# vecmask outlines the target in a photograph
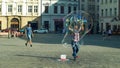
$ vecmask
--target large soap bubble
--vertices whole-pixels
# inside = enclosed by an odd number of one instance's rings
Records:
[[[84,27],[84,31],[83,29],[79,34],[80,34],[80,42],[84,37],[84,36],[90,32],[92,28],[93,24],[93,20],[91,15],[88,13],[84,11],[80,10],[78,11],[74,11],[64,17],[64,30],[65,34],[63,40],[62,39],[62,44],[66,47],[68,47],[70,40],[69,42],[70,38],[71,37],[67,37],[71,34],[73,33],[70,31],[69,32],[69,28],[70,26],[73,30],[74,28],[74,26],[77,25],[80,27],[78,28]]]

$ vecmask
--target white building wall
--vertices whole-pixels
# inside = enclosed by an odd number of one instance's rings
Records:
[[[1,25],[3,25],[2,28],[6,28],[7,26],[7,22],[10,23],[11,19],[15,17],[20,19],[19,17],[21,17],[21,24],[23,24],[20,26],[25,26],[27,23],[27,21],[30,21],[38,17],[40,17],[39,24],[38,23],[39,27],[39,29],[41,25],[44,25],[44,21],[49,21],[50,27],[48,28],[52,31],[56,30],[53,28],[55,27],[54,24],[54,19],[61,19],[66,15],[68,14],[68,6],[72,6],[71,7],[72,12],[75,5],[78,7],[78,2],[73,0],[69,1],[70,0],[38,0],[38,3],[37,0],[2,0],[1,5],[2,5],[2,9],[0,17],[2,22],[4,23],[4,22],[6,23]],[[45,7],[44,9],[45,4],[48,4],[49,6],[49,13],[47,14],[44,13]],[[54,14],[54,5],[55,3],[58,7],[58,13],[56,14]],[[33,9],[32,13],[28,13],[28,5],[32,5],[33,6],[32,10]],[[33,10],[34,12],[34,5],[38,5],[38,13],[34,13]],[[64,7],[64,14],[61,14],[60,11],[60,6],[63,5]],[[8,5],[12,5],[13,6],[12,8],[12,12],[8,12]],[[18,5],[22,5],[22,12],[18,12]],[[8,16],[9,20],[10,21],[6,21]],[[23,17],[24,19],[25,17],[25,22],[22,21],[24,21]],[[30,19],[27,18],[31,17],[30,18]]]
[[[106,23],[109,23],[111,27],[112,31],[113,29],[113,25],[119,25],[120,23],[120,21],[110,21],[113,19],[118,16],[119,16],[119,0],[112,0],[112,3],[110,3],[109,0],[108,1],[106,4],[105,1],[106,0],[103,0],[103,2],[102,4],[102,0],[100,0],[100,6],[99,4],[100,8],[99,15],[100,15],[100,19],[99,23],[101,23],[99,24],[103,23],[103,28],[102,27],[101,29],[101,24],[100,27],[101,30],[100,31],[102,32],[102,29],[103,29],[108,30],[106,28]],[[104,16],[101,15],[102,11],[101,13],[102,8],[104,10],[103,15]],[[116,13],[117,13],[115,16],[115,9],[114,11],[115,7],[117,9]],[[110,14],[110,7],[112,10],[112,14]],[[106,17],[106,13],[105,10],[108,9],[107,15]]]
[[[40,9],[41,5],[41,1],[40,3],[41,0],[32,0],[34,1],[30,0],[0,0],[1,9],[0,16],[1,25],[1,29],[5,29],[9,27],[10,27],[11,21],[14,17],[15,18],[19,19],[19,21],[20,25],[19,23],[21,29],[23,27],[26,25],[27,25],[28,21],[35,21],[33,20],[38,21],[38,26],[40,27],[40,24],[39,23],[41,23],[39,19],[37,18],[40,17],[41,13],[41,7]],[[32,13],[28,13],[28,5],[32,5],[33,7],[32,9],[33,11]],[[12,12],[8,12],[8,5],[12,5]],[[22,12],[18,12],[18,5],[22,5]],[[34,11],[34,7],[36,4],[38,7],[38,11],[36,14]]]
[[[27,12],[27,9],[26,0],[24,0],[22,4],[24,7],[22,7],[23,11],[22,9],[22,15],[25,16],[26,16]]]
[[[78,2],[77,1],[73,2],[75,1],[65,1],[61,0],[63,1],[57,0],[52,0],[54,1],[50,0],[52,1],[48,0],[50,1],[47,0],[46,1],[42,1],[42,25],[44,25],[44,21],[49,21],[49,27],[50,25],[49,30],[51,31],[55,31],[55,23],[54,19],[63,19],[64,16],[68,14],[68,6],[70,6],[69,4],[71,4],[71,8],[72,12],[74,7],[73,5],[76,5],[74,4],[78,5]],[[49,5],[49,13],[45,14],[44,12],[45,8],[44,9],[45,5]],[[54,5],[57,5],[58,6],[58,10],[56,11],[59,13],[55,14],[54,13]],[[60,11],[60,6],[63,5],[64,7],[64,14],[61,14]],[[77,8],[78,10],[78,7]]]
[[[7,11],[6,10],[7,6],[6,8],[5,0],[3,0],[2,5],[2,12],[1,12],[3,17],[4,16],[5,16]]]
[[[112,8],[112,12],[113,10],[112,15],[113,16],[115,16],[114,12],[114,8],[117,8],[118,11],[119,7],[118,5],[120,4],[117,2],[113,3],[115,2],[111,3],[108,2],[106,5],[105,0],[103,0],[104,2],[102,5],[100,2],[100,17],[101,15],[101,9],[105,9],[103,10],[108,9],[108,16],[110,16],[110,12],[109,9]],[[104,17],[105,15],[105,10],[104,12]],[[118,16],[118,12],[117,10],[117,14]],[[113,0],[113,1],[114,1],[115,0]]]
[[[27,0],[2,0],[2,5],[1,3],[2,7],[2,13],[1,11],[3,17],[4,16],[9,16],[14,15],[27,16],[40,16],[40,6],[41,8],[40,1],[42,0],[28,2]],[[33,12],[32,13],[28,13],[28,5],[32,5],[33,6],[32,10],[33,8]],[[13,6],[12,9],[12,13],[8,12],[8,5],[12,5]],[[18,13],[18,5],[22,5],[22,13]],[[37,5],[38,7],[38,12],[36,15],[34,12],[34,6]]]

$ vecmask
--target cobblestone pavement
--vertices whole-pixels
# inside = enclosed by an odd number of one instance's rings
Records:
[[[111,39],[103,40],[101,35],[87,35],[82,41],[79,54],[77,54],[81,57],[76,60],[78,61],[73,61],[73,59],[71,55],[72,51],[71,47],[64,47],[61,43],[62,37],[63,39],[63,34],[36,34],[33,39],[33,47],[27,46],[27,47],[24,45],[25,43],[26,42],[24,37],[20,38],[13,38],[9,39],[4,37],[0,37],[0,68],[120,68],[120,36],[112,36]],[[65,61],[63,62],[57,60],[59,59],[61,54],[66,54],[69,61]]]

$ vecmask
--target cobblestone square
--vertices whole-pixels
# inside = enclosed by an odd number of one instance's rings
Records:
[[[27,47],[24,45],[26,41],[25,40],[24,38],[12,38],[10,39],[3,37],[0,38],[0,68],[119,68],[120,66],[120,36],[111,36],[113,37],[109,40],[102,40],[102,36],[100,35],[89,35],[84,38],[82,45],[81,45],[79,54],[80,58],[75,61],[74,62],[71,53],[72,55],[72,50],[70,47],[66,48],[63,45],[62,47],[61,41],[63,37],[63,34],[36,34],[34,38],[33,39],[33,47],[27,46]],[[70,59],[69,61],[61,62],[57,60],[59,59],[61,54],[66,54],[68,59]]]

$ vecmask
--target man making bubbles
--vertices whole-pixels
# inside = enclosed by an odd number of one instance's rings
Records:
[[[84,30],[83,24],[79,26],[77,25],[76,24],[73,28],[73,30],[70,26],[69,29],[72,33],[72,42],[71,42],[73,53],[72,55],[74,59],[75,62],[76,58],[78,58],[77,53],[78,55],[79,49],[80,34],[79,33]]]

